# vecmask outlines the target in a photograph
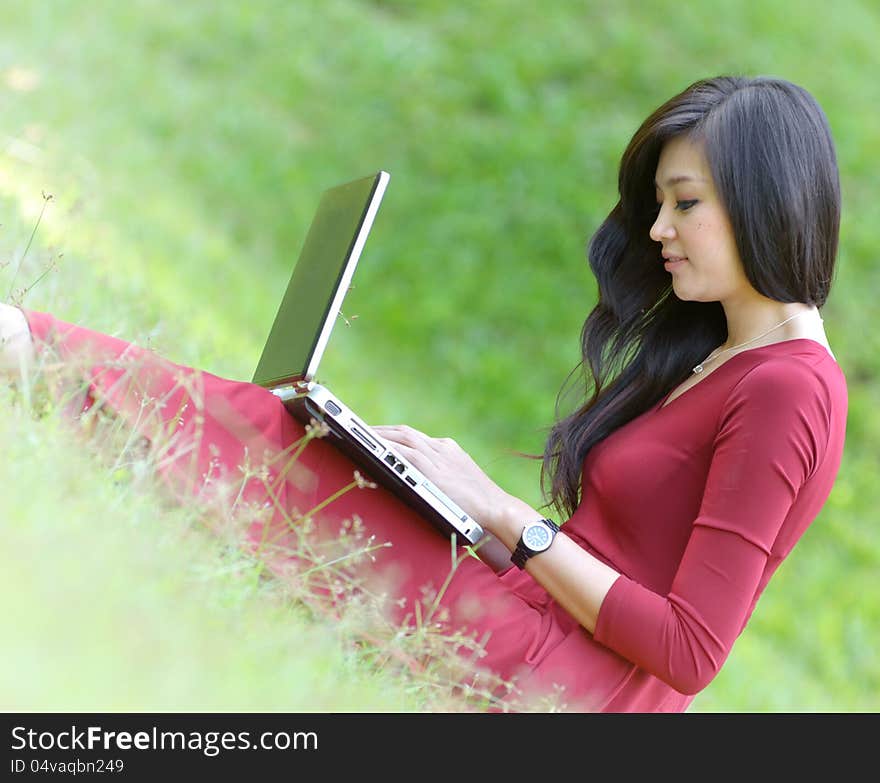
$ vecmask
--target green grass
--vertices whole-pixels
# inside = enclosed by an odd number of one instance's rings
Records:
[[[0,419],[4,456],[0,469],[5,511],[14,510],[3,526],[4,546],[0,576],[0,603],[7,629],[4,638],[5,662],[0,679],[3,709],[29,711],[224,711],[233,706],[240,711],[361,711],[380,705],[392,710],[413,710],[418,702],[380,672],[367,672],[329,627],[317,625],[276,587],[257,580],[255,562],[229,553],[200,524],[192,509],[162,505],[158,494],[118,480],[56,417],[34,420],[25,415]]]
[[[880,17],[871,2],[727,2],[685,6],[670,2],[481,2],[171,3],[157,0],[23,3],[1,2],[5,29],[0,46],[0,224],[0,293],[29,284],[54,260],[58,265],[24,299],[28,307],[152,346],[168,357],[230,378],[249,379],[320,190],[384,167],[393,177],[345,309],[359,318],[335,331],[321,374],[372,423],[404,422],[460,441],[501,485],[533,503],[539,502],[537,463],[513,457],[512,452],[540,452],[559,386],[577,359],[578,331],[596,296],[583,253],[585,241],[614,201],[617,159],[639,121],[662,100],[700,76],[729,71],[780,75],[807,86],[827,110],[839,147],[845,206],[838,279],[824,314],[826,331],[849,381],[851,407],[846,452],[838,482],[820,518],[773,580],[722,674],[695,700],[695,710],[873,710],[880,706],[876,577],[880,551],[877,438],[880,434],[875,244],[880,176],[873,160],[880,133],[877,39]],[[103,519],[107,555],[89,564],[89,584],[75,590],[81,571],[64,552],[89,553],[89,510],[108,504],[104,475],[87,461],[59,493],[32,504],[32,494],[2,493],[3,533],[30,553],[28,561],[4,563],[4,579],[21,592],[24,622],[10,647],[9,669],[31,672],[6,685],[0,699],[23,706],[99,701],[134,709],[161,701],[182,709],[210,702],[230,709],[341,703],[362,687],[350,707],[403,704],[368,678],[348,689],[350,662],[342,645],[331,655],[283,655],[289,630],[284,607],[232,585],[205,584],[194,594],[164,578],[187,570],[162,544],[178,520],[171,512],[152,526],[125,503],[122,526]],[[157,686],[173,669],[168,657],[111,665],[115,650],[132,652],[113,624],[134,614],[154,629],[167,614],[188,660],[189,687]],[[62,448],[64,438],[38,423],[12,422],[4,434],[6,480],[37,488]],[[244,640],[262,638],[266,669],[315,671],[322,695],[261,689]],[[140,563],[139,595],[100,610],[109,620],[89,644],[90,589],[119,587],[119,562]],[[38,617],[61,617],[66,643],[84,652],[68,670],[32,652],[59,639]],[[199,650],[218,649],[223,622],[254,630],[227,634],[235,642],[215,668],[198,668]],[[76,543],[54,535],[69,505],[82,513]],[[210,573],[214,552],[200,540],[182,560],[198,559]],[[74,599],[72,607],[41,592],[56,570],[59,595]],[[43,206],[46,212],[20,271],[15,272]],[[235,684],[238,668],[254,678],[252,690]],[[225,592],[240,600],[214,604],[209,596]],[[379,391],[383,378],[394,378],[393,392]]]

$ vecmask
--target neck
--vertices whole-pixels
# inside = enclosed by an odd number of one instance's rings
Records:
[[[749,343],[749,347],[791,338],[803,333],[805,327],[820,323],[818,308],[800,303],[775,303],[770,305],[738,309],[734,315],[726,311],[728,326],[728,338],[719,350],[726,350],[744,343]]]

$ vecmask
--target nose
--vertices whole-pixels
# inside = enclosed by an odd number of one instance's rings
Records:
[[[670,240],[675,238],[675,228],[667,218],[665,210],[661,207],[655,220],[649,231],[649,235],[652,240],[658,242],[665,240]]]

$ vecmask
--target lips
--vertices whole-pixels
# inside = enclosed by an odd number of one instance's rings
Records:
[[[664,267],[668,272],[676,268],[688,260],[686,257],[670,256],[664,256]]]

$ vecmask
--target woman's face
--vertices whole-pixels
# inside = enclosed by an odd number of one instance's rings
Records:
[[[679,299],[693,301],[732,301],[757,294],[746,277],[727,214],[716,191],[702,146],[682,136],[668,140],[662,148],[655,176],[656,196],[659,209],[657,217],[649,232],[651,238],[662,245],[662,262],[672,277],[673,290]]]

